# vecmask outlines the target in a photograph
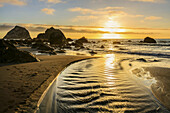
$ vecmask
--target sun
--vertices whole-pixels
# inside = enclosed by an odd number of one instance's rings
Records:
[[[126,30],[124,29],[120,29],[121,26],[120,25],[116,20],[115,22],[113,17],[110,17],[106,23],[104,24],[104,28],[99,28],[100,31],[108,32],[109,33],[104,33],[101,38],[102,39],[121,39],[122,38],[120,34],[120,32],[125,32]]]

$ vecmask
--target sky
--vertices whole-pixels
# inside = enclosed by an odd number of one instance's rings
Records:
[[[155,38],[160,38],[165,39],[170,38],[170,0],[0,0],[0,38],[3,38],[9,30],[10,30],[16,25],[22,26],[29,30],[32,38],[36,38],[37,34],[45,32],[46,29],[52,27],[52,26],[57,29],[61,29],[63,31],[67,38],[74,38],[72,39],[80,38],[84,36],[91,39],[136,39],[134,38],[140,39],[144,38],[148,36]]]

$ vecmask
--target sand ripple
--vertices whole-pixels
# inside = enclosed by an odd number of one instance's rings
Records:
[[[57,103],[55,107],[57,107],[57,112],[93,112],[91,113],[98,112],[164,112],[168,112],[154,97],[150,91],[146,88],[133,79],[120,69],[111,62],[109,66],[107,59],[93,59],[84,61],[74,64],[66,69],[59,77],[58,79],[56,99]]]

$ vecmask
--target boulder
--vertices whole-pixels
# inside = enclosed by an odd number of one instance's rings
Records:
[[[56,30],[56,32],[51,33],[50,38],[49,36],[49,41],[52,46],[53,44],[56,45],[62,46],[66,43],[66,39],[64,35],[60,30]]]
[[[46,30],[45,32],[45,36],[49,41],[52,46],[53,44],[56,45],[60,45],[60,46],[66,43],[66,38],[62,31],[58,29],[54,29],[52,26],[51,28]]]
[[[33,55],[30,53],[25,51],[21,51],[19,50],[14,46],[8,42],[3,40],[0,40],[0,63],[20,63],[33,62],[37,62],[40,60],[38,59]]]
[[[147,36],[144,40],[145,43],[157,43],[155,39],[148,37]]]
[[[41,33],[37,35],[37,39],[45,39],[46,38],[45,33]]]
[[[70,38],[65,39],[68,41],[66,42],[70,42],[74,41]]]
[[[84,37],[81,38],[75,41],[78,43],[88,43],[88,40]]]
[[[50,42],[51,45],[64,46],[62,45],[66,44],[67,40],[66,42],[66,38],[62,31],[58,29],[55,29],[52,27],[48,29],[44,32],[46,33],[42,33],[38,34],[37,38],[36,39],[46,40]]]
[[[121,42],[116,41],[114,42],[112,43],[114,44],[121,44]]]
[[[77,48],[81,48],[83,45],[83,43],[76,40],[75,43],[72,44]]]
[[[28,31],[28,30],[23,27],[17,26],[16,25],[13,29],[8,32],[4,38],[5,39],[14,40],[18,40],[31,39],[30,35]]]
[[[103,44],[100,48],[105,48]]]

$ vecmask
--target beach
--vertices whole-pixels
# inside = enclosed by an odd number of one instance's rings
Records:
[[[74,62],[85,59],[91,58],[93,57],[85,56],[70,56],[58,55],[56,56],[36,56],[42,61],[38,62],[26,63],[21,64],[17,64],[2,66],[0,68],[0,88],[1,92],[0,96],[1,106],[0,112],[6,112],[11,113],[17,111],[15,112],[20,112],[25,110],[25,112],[33,112],[37,106],[37,103],[44,91],[58,74],[69,65]]]
[[[9,63],[1,63],[0,71],[1,77],[0,81],[1,97],[1,112],[5,112],[9,113],[14,112],[35,112],[39,113],[50,112],[121,112],[156,112],[160,113],[164,112],[168,113],[170,108],[169,101],[170,101],[169,90],[169,66],[170,59],[169,61],[170,53],[169,40],[165,43],[160,42],[158,44],[142,43],[138,40],[90,40],[88,41],[84,38],[83,38],[86,42],[79,47],[72,41],[74,46],[70,45],[64,48],[60,47],[51,47],[50,45],[41,43],[34,44],[35,42],[30,46],[26,44],[26,45],[17,44],[15,48],[8,43],[4,43],[5,46],[11,47],[10,54],[0,61],[9,61]],[[28,52],[31,54],[23,54],[23,50]],[[10,57],[11,53],[15,57]],[[26,55],[32,56],[30,58]],[[4,50],[7,51],[6,47]],[[10,62],[11,61],[17,61],[15,62]]]

